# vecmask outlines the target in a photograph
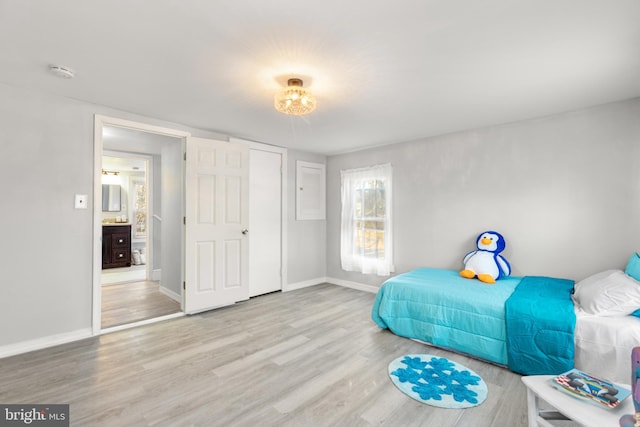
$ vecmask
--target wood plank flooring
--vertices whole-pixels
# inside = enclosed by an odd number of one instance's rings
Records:
[[[159,285],[157,281],[142,281],[121,283],[102,286],[102,304],[101,325],[102,329],[180,312],[180,304],[159,291]]]
[[[147,280],[147,276],[146,265],[133,265],[130,267],[115,268],[103,269],[101,272],[101,285],[105,285],[126,282]]]
[[[399,337],[377,327],[369,318],[374,294],[326,284],[284,293],[269,294],[229,307],[143,326],[0,360],[0,403],[69,403],[72,426],[375,426],[506,426],[513,427],[526,426],[526,392],[519,376],[506,369]],[[391,360],[408,353],[427,353],[447,357],[470,368],[483,377],[489,388],[488,398],[482,405],[464,410],[442,409],[419,403],[399,392],[388,378],[387,367]]]

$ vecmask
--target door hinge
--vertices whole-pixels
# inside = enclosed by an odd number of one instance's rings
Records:
[[[186,290],[186,281],[183,281],[183,290]]]
[[[185,151],[184,156],[184,161],[188,160],[187,159],[187,154]]]
[[[186,225],[186,217],[183,217],[183,224]]]

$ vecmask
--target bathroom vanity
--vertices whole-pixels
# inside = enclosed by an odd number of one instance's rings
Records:
[[[127,267],[131,266],[131,224],[126,224],[113,223],[109,224],[104,224],[102,228],[102,269],[122,267]]]

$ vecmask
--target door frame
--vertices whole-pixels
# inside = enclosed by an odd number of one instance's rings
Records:
[[[230,138],[228,142],[243,144],[248,146],[250,150],[257,150],[280,154],[281,158],[281,255],[281,292],[287,291],[287,276],[288,266],[287,262],[288,258],[288,233],[287,220],[289,216],[288,210],[288,150],[285,148],[266,144],[252,141],[235,138]],[[251,175],[251,165],[249,165],[249,172]],[[248,274],[251,275],[251,270]]]
[[[122,119],[96,114],[94,118],[94,151],[93,226],[93,273],[92,288],[93,292],[92,305],[92,336],[99,335],[103,332],[101,328],[101,275],[102,265],[101,261],[102,255],[102,220],[101,215],[102,209],[100,196],[102,189],[101,185],[103,145],[103,127],[112,126],[182,139],[182,145],[184,151],[184,140],[192,134],[188,132]],[[136,326],[142,323],[149,323],[154,320],[150,320],[108,329],[109,331]],[[181,245],[184,249],[184,241]],[[184,265],[184,260],[180,261]]]

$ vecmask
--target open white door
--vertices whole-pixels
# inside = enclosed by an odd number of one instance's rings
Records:
[[[186,143],[186,183],[185,196],[186,200],[185,257],[185,312],[190,314],[228,305],[249,298],[249,240],[247,228],[249,217],[248,172],[249,150],[247,146],[220,141],[189,137]]]

